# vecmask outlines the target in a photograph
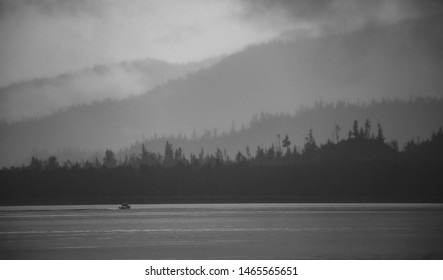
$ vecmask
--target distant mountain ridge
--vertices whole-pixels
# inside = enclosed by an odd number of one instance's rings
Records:
[[[36,79],[13,84],[6,87],[0,88],[0,120],[17,121],[25,119],[42,117],[73,106],[84,105],[96,101],[100,101],[108,98],[120,100],[133,95],[141,94],[169,81],[209,66],[219,61],[222,57],[216,57],[197,62],[178,64],[172,64],[164,61],[151,59],[128,61],[105,65],[101,65],[75,72],[62,74],[54,77]]]
[[[143,94],[117,101],[108,100],[84,106],[77,106],[44,118],[12,124],[0,124],[0,152],[2,165],[20,162],[30,157],[32,150],[51,153],[69,147],[92,151],[109,148],[115,150],[127,147],[139,139],[155,135],[190,134],[194,131],[216,128],[220,132],[229,131],[234,121],[237,126],[248,123],[253,115],[263,112],[272,113],[287,112],[291,113],[303,105],[312,104],[317,100],[331,101],[342,100],[354,103],[393,98],[408,99],[412,96],[443,96],[443,37],[441,21],[427,19],[405,21],[387,26],[369,26],[359,31],[291,42],[274,41],[269,43],[250,47],[240,52],[226,57],[216,64],[165,84]],[[425,119],[430,124],[424,126],[426,134],[415,125],[416,132],[404,136],[393,134],[393,138],[409,138],[419,136],[429,136],[430,130],[439,128],[443,119],[440,111],[430,110],[409,111],[410,116],[399,126],[407,126],[409,122],[422,124]],[[315,131],[326,131],[333,128],[330,123],[331,119],[316,118],[303,125],[302,135],[295,136],[302,140],[310,125]],[[234,146],[244,148],[246,142],[239,141]],[[327,122],[325,130],[316,129],[323,122]],[[397,111],[390,111],[388,117],[395,118]],[[362,114],[357,119],[369,117]]]
[[[148,151],[163,153],[166,141],[170,143],[176,148],[181,148],[187,153],[199,154],[202,148],[208,153],[215,153],[217,148],[225,150],[232,159],[238,151],[245,154],[247,147],[253,155],[258,146],[262,147],[278,146],[287,134],[291,143],[291,147],[295,146],[301,151],[310,130],[319,145],[325,143],[329,140],[335,142],[342,139],[347,139],[355,119],[362,126],[368,119],[372,126],[371,132],[375,135],[377,134],[377,124],[381,125],[388,142],[393,140],[397,141],[401,150],[408,140],[420,141],[429,138],[433,131],[437,131],[443,124],[443,98],[438,99],[430,98],[416,98],[408,100],[391,100],[375,101],[364,104],[354,104],[341,101],[332,103],[318,102],[312,106],[301,109],[292,114],[270,114],[262,113],[256,116],[245,126],[234,128],[229,132],[218,132],[214,130],[208,130],[190,137],[179,136],[157,137],[135,142],[130,147],[120,150],[118,155],[120,159],[133,154],[138,155],[142,149],[142,143]],[[334,129],[338,126],[338,132]]]
[[[395,140],[401,150],[408,141],[412,140],[419,142],[429,138],[431,134],[443,126],[443,98],[416,98],[408,100],[389,100],[360,104],[356,104],[339,101],[332,103],[318,102],[312,106],[302,108],[292,114],[286,113],[273,114],[262,113],[253,117],[247,125],[236,128],[232,127],[230,132],[220,132],[215,129],[201,131],[190,136],[182,135],[156,136],[136,141],[129,146],[115,151],[119,160],[140,155],[143,143],[147,151],[163,154],[166,142],[170,143],[174,149],[181,149],[188,158],[190,154],[199,155],[202,151],[207,154],[215,154],[217,149],[221,150],[233,159],[238,151],[246,156],[248,148],[250,154],[254,154],[259,146],[262,148],[281,145],[283,138],[288,136],[291,143],[291,150],[295,147],[300,153],[310,130],[319,146],[329,141],[335,142],[348,138],[348,134],[353,128],[353,123],[356,119],[362,127],[368,119],[371,125],[371,133],[378,135],[377,127],[379,123],[388,142]],[[54,154],[62,162],[66,161],[75,162],[102,160],[106,147],[102,147],[100,150],[90,151],[75,149],[65,149],[52,154],[43,152],[33,154],[38,158],[45,159]]]

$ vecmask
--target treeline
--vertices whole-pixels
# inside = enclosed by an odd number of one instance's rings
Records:
[[[342,101],[330,102],[317,102],[311,106],[301,108],[293,113],[261,113],[240,125],[240,120],[229,128],[207,129],[193,133],[173,135],[164,134],[152,135],[153,127],[148,131],[143,131],[148,125],[143,117],[143,128],[137,128],[132,120],[122,127],[132,127],[134,131],[140,131],[132,139],[142,138],[131,145],[127,142],[115,141],[122,136],[121,129],[114,124],[119,121],[110,116],[103,116],[107,121],[105,126],[94,121],[94,112],[82,111],[81,113],[88,126],[76,131],[73,127],[80,127],[69,121],[60,123],[56,117],[47,127],[43,127],[37,122],[20,125],[21,132],[17,131],[19,125],[0,124],[1,151],[0,167],[28,165],[31,155],[40,159],[45,159],[54,154],[61,165],[66,161],[79,162],[86,160],[94,163],[96,156],[101,163],[106,147],[127,147],[120,150],[115,150],[115,157],[119,161],[134,154],[139,155],[142,149],[142,143],[151,152],[159,153],[163,155],[166,141],[183,150],[189,159],[190,152],[198,155],[203,147],[205,153],[215,153],[218,146],[222,151],[226,149],[230,157],[234,159],[238,150],[246,155],[246,146],[250,147],[253,154],[257,146],[266,147],[277,141],[276,137],[279,133],[283,136],[288,135],[292,143],[303,148],[307,132],[312,128],[317,143],[326,143],[328,139],[335,139],[332,135],[335,124],[340,124],[339,139],[347,138],[347,131],[352,129],[352,120],[357,119],[361,124],[368,118],[375,123],[382,123],[385,130],[387,139],[396,139],[401,147],[410,139],[418,137],[422,139],[428,138],[432,130],[443,125],[443,99],[416,97],[408,100],[394,99],[381,100],[368,103],[351,103]],[[112,111],[111,102],[96,104],[97,114]],[[108,130],[109,126],[113,128],[104,134],[102,129]],[[26,130],[33,131],[27,136]],[[59,137],[67,137],[64,141]],[[122,111],[119,115],[127,114]],[[127,108],[125,112],[132,111]],[[146,139],[143,135],[149,135]]]
[[[303,148],[307,132],[312,128],[317,143],[326,143],[330,138],[335,141],[348,138],[348,131],[353,129],[353,120],[357,119],[361,124],[365,124],[365,119],[369,118],[374,124],[382,123],[386,139],[396,139],[401,148],[412,138],[428,139],[432,130],[441,126],[443,118],[443,99],[420,98],[405,100],[386,100],[355,104],[342,101],[332,102],[317,102],[311,106],[298,109],[294,114],[286,113],[280,113],[272,114],[263,112],[253,117],[249,123],[244,125],[232,124],[230,129],[223,131],[208,129],[188,136],[184,135],[154,136],[137,142],[125,149],[116,152],[116,158],[123,160],[125,155],[140,154],[143,144],[152,152],[159,152],[163,155],[166,141],[173,143],[174,147],[181,147],[189,157],[190,152],[199,155],[203,146],[205,153],[215,153],[218,146],[222,151],[226,149],[229,156],[234,160],[237,151],[241,151],[245,156],[247,145],[251,148],[250,153],[254,154],[258,146],[269,147],[272,142],[277,146],[277,135],[288,136],[293,145]],[[72,153],[57,153],[57,157],[63,161],[74,157]],[[87,156],[83,154],[77,159],[85,159],[94,158],[96,155]],[[48,154],[38,154],[39,158],[47,158]],[[340,123],[340,131],[335,131],[335,125]],[[373,129],[376,134],[376,124]]]
[[[43,161],[34,157],[27,166],[4,168],[0,171],[0,184],[1,204],[31,203],[115,203],[122,199],[138,202],[203,202],[216,201],[227,202],[240,201],[328,202],[391,201],[442,202],[443,198],[442,184],[443,178],[443,133],[441,128],[426,141],[411,140],[401,149],[396,141],[386,142],[380,123],[375,130],[367,119],[361,127],[356,120],[346,139],[339,139],[340,126],[336,125],[334,129],[336,137],[318,145],[311,129],[307,135],[303,147],[292,145],[289,137],[277,135],[275,143],[266,148],[258,146],[252,151],[248,146],[245,153],[238,152],[232,159],[225,150],[218,149],[214,154],[206,154],[203,150],[198,154],[185,155],[181,148],[175,148],[167,141],[163,154],[151,152],[142,144],[141,154],[128,156],[121,160],[117,160],[113,151],[107,150],[103,159],[97,158],[93,161],[75,162],[65,161],[60,164],[54,155]]]
[[[422,141],[413,139],[407,142],[403,149],[399,149],[399,143],[395,140],[387,142],[381,125],[377,124],[376,133],[374,133],[370,120],[368,118],[361,127],[356,119],[352,128],[344,139],[340,139],[341,127],[336,124],[334,128],[334,137],[323,144],[318,145],[311,129],[306,136],[304,145],[300,147],[291,144],[291,139],[287,136],[277,135],[275,141],[268,147],[258,146],[253,150],[246,146],[245,152],[237,152],[235,156],[231,157],[226,149],[217,148],[215,153],[205,153],[203,147],[198,154],[191,153],[188,157],[180,147],[174,148],[172,143],[166,141],[163,153],[149,151],[143,143],[139,154],[125,155],[123,159],[118,159],[115,152],[111,150],[106,150],[104,157],[80,162],[73,162],[67,160],[60,163],[55,155],[43,160],[33,156],[29,164],[21,167],[4,168],[3,170],[17,170],[28,169],[34,171],[65,169],[93,169],[127,167],[138,170],[145,167],[158,167],[189,166],[213,166],[244,164],[262,164],[266,165],[277,164],[303,163],[315,161],[328,161],[341,160],[364,161],[379,159],[399,160],[414,157],[421,157],[422,159],[441,158],[442,152],[439,148],[441,144],[442,129],[440,128],[437,132],[433,132],[429,140]]]

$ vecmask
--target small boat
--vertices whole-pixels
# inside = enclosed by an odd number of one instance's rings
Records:
[[[126,210],[130,209],[130,205],[126,203],[123,203],[123,201],[119,207],[120,210]]]

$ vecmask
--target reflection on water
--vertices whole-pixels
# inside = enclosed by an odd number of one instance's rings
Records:
[[[244,203],[232,204],[226,203],[228,204],[131,204],[132,208],[140,210],[145,209],[165,209],[169,210],[180,209],[201,209],[208,210],[231,209],[235,210],[270,209],[323,209],[361,209],[359,210],[368,209],[421,209],[438,208],[443,209],[443,204],[431,203]],[[42,205],[20,206],[0,206],[0,211],[8,211],[12,210],[16,211],[57,210],[114,210],[118,209],[118,205],[109,205],[101,204],[99,205]]]
[[[119,211],[117,205],[14,206],[0,207],[0,258],[5,259],[197,259],[264,259],[398,259],[441,258],[443,251],[443,205],[439,204],[169,204],[131,205],[131,210]]]

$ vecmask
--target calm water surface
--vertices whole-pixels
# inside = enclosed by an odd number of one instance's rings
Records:
[[[416,259],[443,258],[443,205],[438,204],[176,204],[172,205],[133,205],[131,210],[117,210],[118,205],[56,206],[38,206],[0,207],[0,259]]]

